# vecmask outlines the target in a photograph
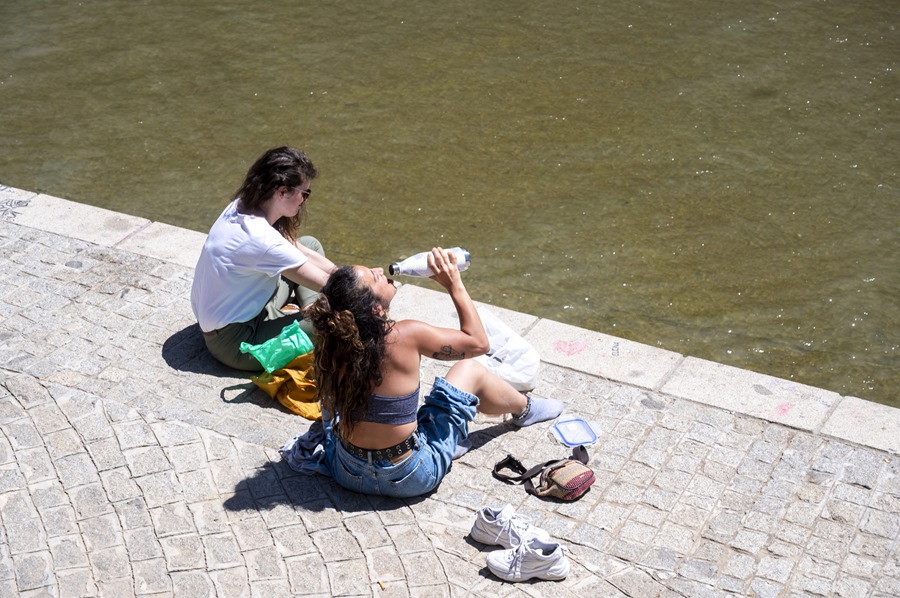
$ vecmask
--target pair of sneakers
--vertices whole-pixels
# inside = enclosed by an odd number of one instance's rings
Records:
[[[498,577],[507,581],[518,582],[536,578],[547,580],[562,580],[568,575],[570,568],[564,547],[552,540],[547,532],[531,524],[526,518],[516,514],[512,505],[508,504],[500,508],[487,506],[479,510],[470,533],[471,538],[483,544],[503,546],[505,550],[492,551],[486,558],[488,569]]]

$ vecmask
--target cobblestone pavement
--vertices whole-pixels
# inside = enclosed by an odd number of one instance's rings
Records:
[[[490,477],[491,464],[511,452],[528,465],[566,453],[548,435],[549,424],[519,430],[499,419],[478,419],[472,429],[475,448],[458,461],[437,491],[416,501],[379,499],[345,492],[326,478],[297,475],[282,463],[276,449],[310,423],[282,410],[245,379],[206,356],[189,308],[190,269],[0,221],[0,596],[278,596],[301,595],[418,596],[799,596],[900,596],[900,457],[894,455],[551,366],[544,368],[539,393],[565,400],[567,412],[596,422],[604,432],[589,453],[599,480],[584,498],[571,504],[542,501]],[[485,569],[487,548],[467,538],[477,508],[510,502],[565,546],[573,569],[564,582],[503,583]],[[426,381],[443,366],[429,361]]]

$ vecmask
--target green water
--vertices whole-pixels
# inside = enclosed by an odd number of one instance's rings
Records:
[[[319,237],[336,261],[383,265],[436,244],[466,246],[474,259],[464,278],[476,299],[582,327],[900,407],[900,261],[898,254],[900,187],[899,6],[893,1],[673,2],[444,2],[434,6],[408,0],[327,3],[63,1],[5,0],[0,7],[0,182],[206,232],[256,156],[269,147],[288,143],[305,149],[319,168],[307,231]]]

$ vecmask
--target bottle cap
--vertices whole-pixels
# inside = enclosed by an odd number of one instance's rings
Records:
[[[389,274],[394,275],[398,274],[399,270],[399,263],[394,263],[389,266]]]

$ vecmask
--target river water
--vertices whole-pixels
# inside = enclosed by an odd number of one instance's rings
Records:
[[[309,209],[308,231],[320,238],[335,261],[383,265],[437,244],[469,248],[474,265],[463,275],[473,296],[479,300],[598,331],[900,407],[900,258],[900,180],[900,85],[898,81],[900,6],[893,0],[854,3],[818,0],[766,2],[672,1],[545,2],[452,0],[435,4],[404,0],[321,3],[214,2],[5,0],[0,8],[0,182],[206,232],[256,156],[269,147],[288,143],[305,149],[320,170]]]

